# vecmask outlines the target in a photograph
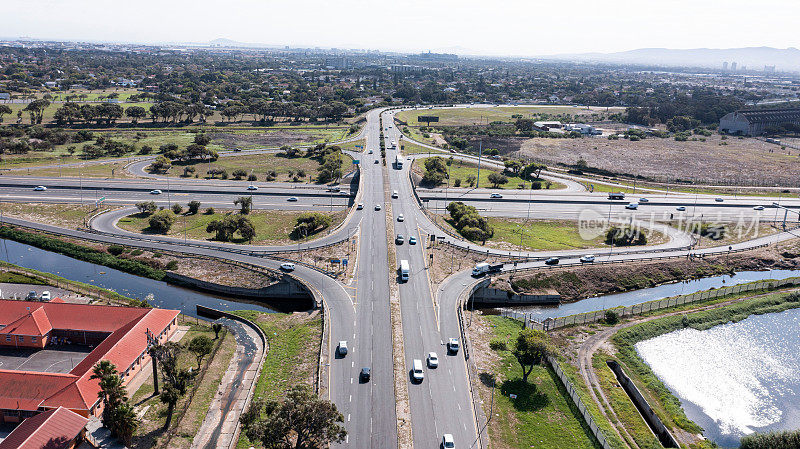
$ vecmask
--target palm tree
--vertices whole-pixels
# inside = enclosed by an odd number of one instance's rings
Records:
[[[130,446],[133,434],[134,434],[140,425],[140,421],[135,412],[133,406],[126,402],[124,402],[118,406],[114,414],[115,429],[115,433],[123,442],[126,446]]]

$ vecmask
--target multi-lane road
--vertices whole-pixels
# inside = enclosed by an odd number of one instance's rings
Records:
[[[402,136],[393,124],[392,111],[372,110],[362,135],[366,140],[364,153],[357,156],[361,163],[358,175],[344,181],[341,192],[329,192],[325,187],[257,182],[258,190],[247,190],[248,183],[225,180],[129,179],[110,180],[60,178],[56,179],[4,176],[0,179],[0,201],[92,203],[103,197],[105,203],[126,207],[97,216],[91,224],[96,233],[60,229],[47,225],[26,223],[35,227],[80,238],[231,259],[275,269],[279,262],[257,254],[291,249],[287,247],[250,246],[216,243],[188,246],[179,238],[149,235],[147,240],[116,227],[117,220],[133,211],[132,204],[152,200],[163,206],[197,200],[205,206],[232,207],[233,200],[244,195],[253,195],[255,209],[350,210],[344,223],[331,233],[303,247],[319,246],[358,236],[358,254],[352,282],[343,283],[299,263],[294,275],[303,279],[324,302],[329,322],[327,381],[329,396],[343,414],[348,436],[343,448],[396,448],[399,442],[395,397],[395,383],[407,383],[414,446],[421,448],[437,447],[444,433],[453,434],[457,447],[478,447],[478,431],[463,351],[449,356],[445,344],[449,338],[462,335],[457,314],[459,299],[473,281],[467,270],[449,277],[433,292],[428,274],[427,236],[435,235],[462,247],[507,255],[508,251],[490,250],[445,234],[420,207],[409,177],[410,163],[398,170],[391,163],[399,150],[391,148],[391,141],[402,143]],[[719,201],[709,195],[661,194],[631,195],[624,201],[609,201],[605,194],[584,192],[579,182],[563,180],[568,189],[557,191],[502,191],[502,198],[490,198],[490,189],[417,189],[425,207],[440,214],[449,201],[462,201],[478,208],[483,215],[576,220],[587,214],[617,222],[640,222],[660,229],[671,238],[659,247],[665,255],[686,255],[692,239],[684,233],[650,221],[700,217],[730,222],[742,219],[783,217],[782,211],[772,207],[772,199],[741,197]],[[390,301],[398,300],[404,347],[402,379],[395,379]],[[439,354],[439,368],[426,368],[422,383],[411,382],[410,370],[414,359],[425,360],[430,351]],[[601,250],[548,252],[515,252],[517,256],[540,257],[559,254],[568,264],[584,253],[605,253]],[[652,256],[649,248],[603,254],[609,260],[628,261]],[[734,245],[733,250],[795,237],[790,233],[782,233]],[[395,269],[403,259],[410,262],[411,272],[408,282],[401,282]],[[380,115],[383,119],[387,164],[380,159]],[[371,381],[361,382],[358,375],[362,367],[371,367]],[[348,341],[348,355],[337,356],[337,342]],[[800,200],[783,198],[780,205],[800,209]],[[535,268],[542,265],[541,259],[518,264],[518,268]],[[138,161],[130,166],[135,172],[147,163]],[[637,200],[640,204],[635,211],[624,206]],[[250,254],[229,251],[233,248],[253,250]],[[47,186],[46,191],[33,191],[35,185]],[[401,245],[394,241],[399,233],[405,238]],[[410,236],[417,239],[415,246],[408,243]],[[8,222],[25,223],[21,220],[4,218]],[[363,210],[352,207],[363,202]],[[706,253],[716,249],[693,250]],[[163,193],[150,194],[156,188]]]

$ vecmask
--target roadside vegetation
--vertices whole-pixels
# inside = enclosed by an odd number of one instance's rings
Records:
[[[553,350],[545,336],[523,329],[521,322],[497,316],[473,315],[472,319],[477,321],[471,326],[472,340],[486,356],[479,356],[478,367],[480,383],[479,388],[485,413],[492,412],[488,429],[491,442],[498,447],[557,449],[567,447],[579,449],[600,447],[569,398],[558,378],[548,364],[543,362],[542,357]]]
[[[503,163],[505,167],[502,171],[486,164],[481,165],[480,174],[476,162],[457,159],[453,156],[447,157],[437,155],[424,159],[419,168],[415,163],[415,168],[422,174],[421,185],[425,187],[438,187],[446,184],[450,187],[457,188],[479,187],[483,188],[531,190],[552,189],[564,189],[564,185],[558,182],[540,178],[541,171],[547,168],[543,165],[535,163],[526,164],[517,160],[507,160]]]
[[[287,314],[275,313],[265,313],[254,311],[237,311],[236,314],[255,323],[263,330],[268,339],[268,350],[254,392],[254,403],[258,400],[281,400],[294,386],[305,386],[313,389],[317,381],[320,344],[322,329],[322,317],[317,313],[306,314],[302,313]],[[250,441],[246,432],[242,432],[236,448],[248,448],[256,444],[261,447],[258,441]],[[252,411],[246,419],[250,423],[267,417],[266,413],[259,408],[258,412]]]

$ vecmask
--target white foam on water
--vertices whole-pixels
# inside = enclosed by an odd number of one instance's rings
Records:
[[[656,374],[680,399],[692,402],[717,424],[722,435],[742,435],[779,423],[783,415],[781,399],[795,397],[800,401],[800,355],[796,348],[800,340],[800,310],[796,309],[787,312],[750,317],[740,322],[721,325],[705,331],[683,329],[635,344],[637,352]]]

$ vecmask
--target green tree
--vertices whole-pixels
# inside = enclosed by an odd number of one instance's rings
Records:
[[[182,213],[183,212],[183,208],[180,204],[176,203],[172,205],[171,209],[174,214],[178,215]]]
[[[147,111],[143,107],[139,106],[129,106],[125,111],[126,116],[132,119],[132,123],[134,124],[138,123],[138,120],[147,117]]]
[[[170,210],[165,209],[157,212],[152,215],[149,220],[149,228],[155,232],[164,234],[168,233],[171,227],[174,223],[176,219],[175,214]]]
[[[213,341],[208,337],[204,335],[200,335],[193,338],[188,344],[187,349],[194,354],[197,360],[197,366],[199,370],[203,358],[209,354],[210,354],[213,348]]]
[[[523,375],[523,381],[526,382],[528,377],[532,371],[534,366],[543,363],[549,355],[553,352],[547,336],[543,331],[530,329],[525,329],[520,332],[515,343],[513,354],[522,367]]]
[[[248,438],[252,441],[260,441],[265,448],[298,449],[321,449],[345,440],[347,432],[343,425],[344,420],[343,416],[332,402],[320,398],[314,394],[308,386],[299,385],[291,387],[282,400],[257,400],[252,402],[250,408],[239,418]]]
[[[4,104],[0,104],[0,123],[4,122],[3,121],[3,115],[9,114],[13,113],[10,107]]]
[[[233,201],[234,205],[238,205],[240,208],[240,212],[243,216],[249,214],[252,208],[253,201],[252,196],[242,196]]]
[[[423,175],[422,182],[423,184],[431,186],[437,186],[443,183],[447,177],[447,164],[444,158],[438,156],[430,158],[427,158],[424,163],[425,167],[425,171]]]
[[[247,176],[247,171],[243,169],[237,169],[233,170],[232,175],[236,180],[240,180],[245,177]]]
[[[150,165],[149,168],[152,172],[159,172],[164,173],[171,167],[171,163],[170,159],[163,155],[157,157]]]
[[[500,185],[508,183],[508,178],[500,173],[495,172],[491,172],[488,176],[488,181],[492,184],[495,189]]]
[[[149,215],[153,213],[157,210],[157,205],[152,201],[146,201],[144,202],[140,202],[135,204],[135,205],[141,214],[145,214]]]
[[[201,204],[199,201],[193,200],[188,203],[188,210],[189,214],[196,215],[199,211],[200,206],[201,208]]]
[[[215,339],[217,339],[219,338],[219,334],[222,329],[222,324],[220,323],[213,323],[212,325],[212,329],[215,333]]]

